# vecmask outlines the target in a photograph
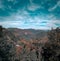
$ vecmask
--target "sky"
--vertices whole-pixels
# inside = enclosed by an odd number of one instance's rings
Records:
[[[60,27],[60,0],[0,0],[0,25],[1,25],[6,28],[16,28],[27,29],[31,28],[32,29],[45,29],[43,30],[48,29],[59,27]]]

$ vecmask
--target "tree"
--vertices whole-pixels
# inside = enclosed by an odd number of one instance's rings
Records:
[[[2,30],[3,32],[2,26],[0,26],[0,37],[2,37]]]
[[[50,44],[51,42],[54,43],[60,42],[60,29],[58,28],[54,29],[52,29],[52,30],[48,32],[48,37]]]
[[[3,61],[9,61],[9,56],[10,58],[9,53],[10,49],[10,45],[7,44],[7,39],[5,34],[4,36],[3,28],[4,27],[0,26],[0,38],[1,36],[0,41],[0,59]]]
[[[60,61],[60,29],[58,28],[54,29],[53,28],[50,32],[49,30],[48,36],[48,40],[49,42],[45,44],[42,48],[42,59],[44,59],[44,61]]]

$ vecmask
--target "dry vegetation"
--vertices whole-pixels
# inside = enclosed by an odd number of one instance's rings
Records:
[[[19,31],[19,29],[17,33],[16,28],[13,32],[13,28],[11,31],[11,29],[9,30],[4,28],[3,29],[1,25],[0,27],[0,61],[60,61],[60,29],[59,28],[53,29],[47,32],[48,34],[45,36],[44,37],[38,33],[37,36],[35,36],[35,34],[27,31],[25,30],[27,32],[22,31],[24,30]],[[35,32],[37,33],[36,30]],[[36,38],[34,37],[38,37]],[[24,37],[21,37],[22,36]],[[40,37],[41,36],[43,37]],[[24,39],[25,38],[27,39]]]

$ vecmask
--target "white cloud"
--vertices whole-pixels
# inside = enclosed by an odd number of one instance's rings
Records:
[[[57,5],[53,6],[53,7],[48,10],[51,11],[52,11],[56,9],[57,7]]]
[[[44,19],[39,16],[34,16],[34,17],[32,17],[29,15],[29,12],[26,11],[25,9],[24,9],[21,11],[20,9],[17,13],[14,13],[11,16],[8,17],[6,17],[3,19],[4,21],[2,21],[0,22],[0,25],[3,25],[4,27],[15,27],[16,28],[17,27],[17,28],[22,28],[23,30],[24,28],[27,29],[27,28],[33,28],[33,29],[51,29],[53,27],[55,28],[57,27],[55,24],[56,23],[58,24],[60,23],[60,21],[55,19],[55,20],[53,18],[55,18],[55,16],[52,14],[46,16],[46,18],[52,18],[52,19],[49,20],[47,19],[47,20],[44,18]],[[52,19],[53,19],[53,20]]]
[[[49,11],[53,11],[54,10],[59,6],[60,8],[60,1],[58,1],[53,7],[48,9]]]
[[[4,27],[17,27],[23,24],[23,22],[21,21],[2,21],[4,22],[0,22],[0,26],[1,25]]]
[[[26,29],[30,28],[37,29],[51,29],[53,27],[54,28],[58,27],[54,24],[60,24],[60,21],[58,20],[41,20],[43,19],[40,20],[37,16],[35,19],[31,18],[28,18],[28,21],[24,21],[24,19],[20,20],[17,19],[17,21],[6,21],[0,22],[0,25],[3,25],[5,27],[16,27],[14,28],[18,27],[16,28]],[[25,22],[27,23],[24,23]]]
[[[33,0],[29,0],[30,2],[30,3],[27,8],[28,10],[33,11],[38,10],[36,9],[43,8],[39,5],[34,3]]]
[[[18,0],[6,0],[9,2],[13,2],[13,4],[19,3],[18,2]]]
[[[0,0],[0,8],[4,8],[4,5],[2,4],[2,0]]]
[[[33,2],[33,0],[29,0],[31,5],[35,4]]]
[[[29,7],[28,5],[28,10],[34,11],[40,8],[40,6],[36,5],[30,5]]]
[[[60,21],[58,20],[50,20],[49,22],[48,20],[47,26],[50,28],[55,28],[59,26],[55,25],[56,24],[60,24]]]
[[[60,1],[58,1],[57,5],[60,7]]]
[[[15,0],[7,0],[13,2]]]
[[[56,20],[57,19],[55,15],[53,14],[49,14],[45,17],[48,18],[50,20]]]

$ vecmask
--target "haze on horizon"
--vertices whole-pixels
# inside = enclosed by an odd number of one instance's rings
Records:
[[[14,28],[29,29],[29,28],[32,29],[49,29],[53,28],[60,27],[60,0],[0,0],[0,25],[1,25],[6,28]]]

